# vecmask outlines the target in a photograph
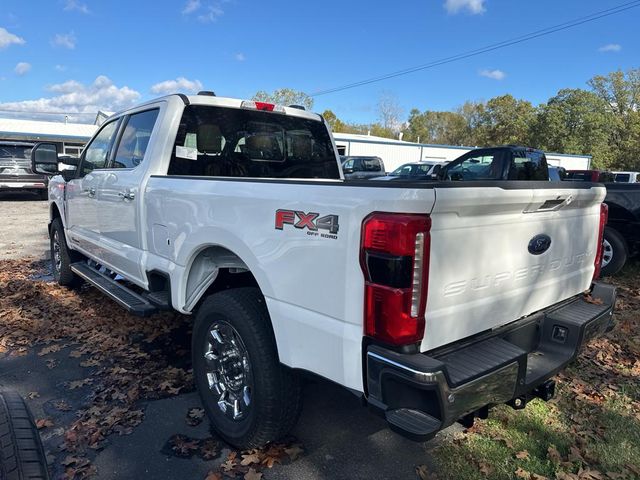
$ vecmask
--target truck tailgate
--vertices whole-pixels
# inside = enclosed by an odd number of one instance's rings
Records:
[[[426,351],[518,319],[582,292],[590,286],[594,270],[601,204],[606,192],[604,187],[593,186],[577,187],[573,186],[565,188],[502,188],[494,187],[436,188],[436,200],[432,215],[430,267],[425,334],[421,349]]]

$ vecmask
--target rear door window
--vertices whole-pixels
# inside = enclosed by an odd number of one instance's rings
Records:
[[[363,171],[377,172],[381,171],[381,167],[380,160],[376,158],[364,158],[366,159],[362,159],[363,165]]]
[[[527,181],[540,180],[549,181],[549,173],[545,157],[542,152],[517,150],[514,151],[508,176],[509,180],[520,180]]]
[[[178,131],[168,174],[173,175],[278,178],[321,178],[340,179],[336,156],[330,136],[324,124],[319,121],[279,113],[210,106],[190,105],[185,108]]]
[[[117,149],[115,158],[109,168],[135,168],[143,161],[152,132],[160,109],[154,109],[130,115],[126,121],[126,125],[120,139]]]

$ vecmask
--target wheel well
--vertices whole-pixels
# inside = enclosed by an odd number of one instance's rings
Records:
[[[187,309],[191,310],[207,296],[216,292],[233,288],[253,286],[258,287],[257,281],[241,258],[231,251],[221,246],[209,246],[200,251],[192,261],[187,278],[185,296]]]
[[[53,203],[50,210],[50,216],[49,229],[52,222],[57,218],[62,218],[62,217],[58,208],[56,204],[54,203]]]

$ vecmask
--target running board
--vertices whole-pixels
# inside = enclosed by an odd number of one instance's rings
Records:
[[[393,410],[389,410],[385,412],[386,419],[389,424],[391,429],[412,440],[424,442],[434,437],[437,432],[441,429],[442,423],[441,421],[421,411],[407,408],[400,408]]]
[[[140,316],[150,316],[158,311],[157,307],[140,295],[130,289],[98,271],[87,264],[83,262],[71,264],[70,268],[73,272],[87,282],[101,291],[132,314]]]

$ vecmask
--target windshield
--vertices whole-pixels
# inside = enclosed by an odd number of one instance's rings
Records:
[[[2,145],[0,145],[0,159],[10,159],[27,160],[30,158],[30,154],[32,147],[28,146]]]

